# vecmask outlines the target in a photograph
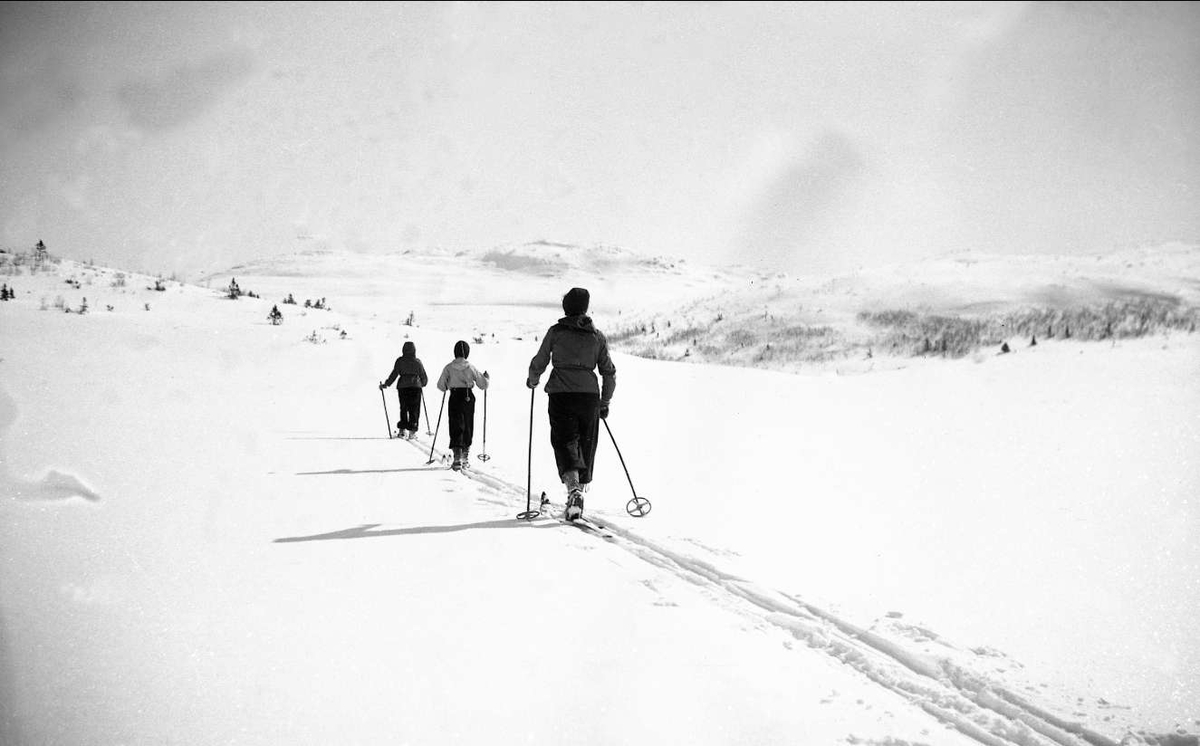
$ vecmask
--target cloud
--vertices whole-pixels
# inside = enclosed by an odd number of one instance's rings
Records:
[[[198,64],[179,65],[164,75],[133,80],[121,85],[117,91],[117,98],[132,124],[147,130],[169,130],[193,121],[215,106],[222,96],[256,70],[256,62],[249,50],[239,49],[209,56]]]
[[[794,268],[802,260],[813,260],[820,238],[852,199],[855,187],[861,183],[866,164],[859,150],[847,135],[833,131],[827,131],[815,139],[807,151],[782,167],[767,186],[751,209],[744,231],[743,249],[755,260],[773,268]]]
[[[0,101],[4,102],[2,119],[3,126],[15,135],[24,135],[46,129],[71,113],[85,97],[79,84],[72,77],[60,58],[52,55],[22,67],[8,66],[3,67],[4,76],[0,80]]]
[[[1200,93],[1194,78],[1200,61],[1200,13],[1195,4],[1139,3],[1069,4],[1036,4],[1010,28],[965,60],[938,135],[942,147],[939,167],[950,192],[957,196],[963,244],[987,250],[1077,252],[1121,244],[1192,238],[1200,226],[1194,195],[1200,184]]]

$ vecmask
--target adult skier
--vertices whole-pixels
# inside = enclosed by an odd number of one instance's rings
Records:
[[[402,348],[402,356],[396,359],[392,372],[380,386],[380,390],[387,389],[395,380],[400,404],[400,418],[397,424],[399,437],[411,440],[415,437],[419,424],[422,389],[428,384],[428,377],[421,361],[416,355],[415,343],[406,340]]]
[[[551,441],[560,478],[567,489],[566,519],[574,520],[583,514],[583,490],[592,482],[600,419],[607,418],[616,383],[616,369],[610,357],[606,339],[587,314],[591,294],[586,289],[575,287],[562,298],[563,317],[548,330],[537,353],[530,362],[527,386],[535,389],[548,364],[554,366],[544,387],[549,399],[548,411]],[[598,369],[602,382],[599,386],[595,373]]]
[[[477,385],[481,390],[488,388],[490,377],[486,371],[481,374],[468,360],[470,348],[467,342],[460,340],[454,344],[454,360],[445,366],[437,382],[438,389],[444,392],[449,391],[448,428],[453,456],[452,469],[457,471],[469,465],[469,450],[473,440],[473,433],[475,398],[472,388]]]

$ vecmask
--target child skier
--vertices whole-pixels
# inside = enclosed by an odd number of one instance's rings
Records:
[[[583,514],[583,489],[592,481],[600,418],[607,418],[616,383],[616,369],[609,355],[606,339],[587,315],[590,296],[585,288],[573,288],[561,299],[565,316],[548,330],[537,353],[530,362],[527,386],[535,389],[548,364],[554,364],[545,387],[549,399],[548,412],[551,431],[550,437],[559,474],[567,490],[566,519],[574,520]],[[599,371],[603,383],[598,386],[595,371]]]
[[[415,438],[419,423],[422,390],[428,383],[427,374],[420,359],[416,357],[415,343],[406,340],[402,348],[402,356],[396,359],[392,372],[380,386],[381,391],[396,382],[400,407],[400,419],[397,424],[399,437],[411,440]]]
[[[488,388],[490,377],[486,371],[482,374],[467,360],[470,350],[468,343],[461,340],[455,343],[454,350],[455,359],[445,366],[437,382],[438,389],[444,392],[449,391],[448,426],[453,457],[452,469],[457,471],[469,465],[469,450],[473,440],[473,430],[475,398],[471,389],[477,385],[481,390]]]

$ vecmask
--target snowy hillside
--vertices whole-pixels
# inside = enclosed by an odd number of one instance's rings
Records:
[[[1200,336],[1178,326],[1098,341],[1012,338],[1013,355],[907,356],[876,350],[863,366],[858,346],[808,366],[702,364],[628,354],[654,337],[622,339],[610,425],[637,491],[655,506],[644,519],[625,515],[632,488],[605,434],[587,513],[607,528],[599,536],[547,516],[523,523],[527,484],[561,502],[546,427],[546,394],[524,388],[525,370],[567,287],[590,287],[595,323],[605,331],[719,313],[763,335],[752,315],[814,314],[849,340],[867,311],[944,312],[987,301],[989,315],[1053,296],[1070,308],[1102,304],[1129,289],[1191,314],[1200,284],[1195,248],[1176,247],[1093,260],[950,260],[895,272],[806,280],[703,268],[606,249],[573,251],[545,242],[463,255],[306,253],[237,267],[190,284],[64,261],[37,272],[5,255],[1,278],[17,295],[0,304],[0,739],[3,744],[568,743],[1019,745],[1195,744],[1200,727],[1200,589],[1195,580],[1200,561]],[[477,415],[474,467],[466,477],[445,469],[446,432],[427,422],[415,443],[388,439],[396,393],[376,390],[407,339],[436,376],[459,338],[472,341],[471,360],[494,381]],[[430,386],[424,403],[436,421],[441,396]],[[254,297],[227,298],[230,279]]]
[[[1092,257],[1034,257],[961,254],[911,264],[877,268],[846,276],[812,278],[758,275],[695,300],[667,314],[651,311],[621,322],[611,336],[616,343],[644,357],[754,366],[793,371],[833,369],[844,372],[865,371],[903,364],[911,357],[963,357],[996,352],[1006,343],[1013,349],[1056,337],[1100,341],[1164,332],[1195,332],[1200,318],[1200,247],[1180,244]]]

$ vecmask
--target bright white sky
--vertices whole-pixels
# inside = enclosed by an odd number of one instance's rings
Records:
[[[708,262],[753,262],[798,272],[820,272],[962,248],[1007,252],[1096,252],[1131,243],[1195,239],[1200,232],[1200,5],[1122,3],[438,4],[123,4],[13,3],[0,10],[0,246],[25,249],[41,238],[60,255],[158,271],[209,269],[265,254],[324,247],[371,251],[434,247],[470,249],[531,240],[608,243]]]

